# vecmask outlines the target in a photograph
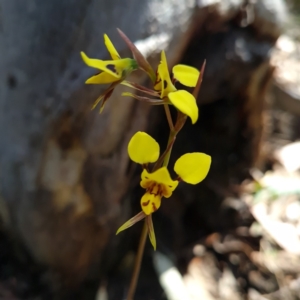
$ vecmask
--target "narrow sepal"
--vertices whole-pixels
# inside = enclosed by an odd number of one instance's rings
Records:
[[[104,96],[104,94],[101,94],[95,101],[91,109],[91,110],[95,109],[95,108],[103,98]]]
[[[121,84],[129,87],[139,91],[146,94],[151,95],[151,96],[159,98],[161,96],[156,91],[152,90],[140,85],[133,82],[130,82],[126,80],[124,80]]]
[[[142,210],[141,212],[136,215],[130,219],[126,222],[120,227],[119,228],[116,233],[116,235],[132,226],[138,222],[146,217],[146,216]]]
[[[155,251],[156,249],[156,240],[153,224],[152,220],[152,216],[151,214],[147,216],[146,219],[148,229],[148,233],[150,241]]]
[[[104,42],[108,51],[110,54],[113,60],[116,60],[121,58],[119,54],[115,48],[113,44],[109,38],[105,33],[104,35]]]
[[[100,114],[101,114],[104,108],[105,104],[112,94],[114,90],[113,88],[112,90],[111,90],[107,93],[104,95],[103,100],[100,106],[100,112],[99,110]]]
[[[139,96],[135,94],[128,92],[124,92],[123,91],[122,96],[126,96],[133,97],[135,99],[143,102],[148,103],[152,105],[161,105],[166,104],[166,101],[156,99],[152,99],[147,97]]]
[[[192,93],[196,100],[197,100],[198,95],[200,90],[203,78],[205,68],[206,64],[206,60],[204,60],[204,61],[201,68],[197,83],[193,91],[193,93]]]
[[[91,109],[91,110],[95,109],[95,107],[99,104],[102,99],[103,101],[100,106],[100,114],[103,111],[105,103],[110,97],[112,94],[114,89],[121,81],[122,80],[117,80],[119,81],[114,82],[98,97],[94,103]]]
[[[131,51],[140,68],[144,70],[149,76],[154,84],[155,80],[156,82],[156,76],[154,71],[149,63],[146,59],[141,53],[138,49],[130,40],[123,31],[122,31],[118,28],[117,27],[118,32]]]

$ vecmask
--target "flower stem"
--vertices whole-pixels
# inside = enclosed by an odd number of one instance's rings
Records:
[[[178,132],[173,130],[171,130],[169,136],[168,143],[166,151],[163,162],[163,166],[167,167],[168,165],[172,150],[174,142],[175,142],[176,136]]]
[[[145,219],[139,243],[137,254],[135,259],[135,263],[133,272],[126,300],[133,300],[136,289],[138,279],[140,271],[143,254],[144,252],[145,244],[147,237],[148,230],[147,226],[146,219]]]
[[[166,115],[171,132],[172,131],[174,130],[174,127],[170,111],[168,104],[164,104],[164,107]]]
[[[157,161],[154,166],[152,172],[156,171],[156,170],[162,166],[165,159],[169,152],[169,158],[170,156],[170,152],[172,148],[176,138],[176,132],[173,130],[174,131],[170,131],[170,133],[166,149],[164,152]],[[173,138],[173,134],[174,132],[175,136]]]

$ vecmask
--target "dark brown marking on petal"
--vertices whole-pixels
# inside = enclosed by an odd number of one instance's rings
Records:
[[[167,81],[165,79],[164,81],[164,88],[166,89],[168,85]]]
[[[152,207],[153,211],[156,211],[157,209],[154,203],[152,203]]]
[[[156,81],[154,85],[156,85],[160,83],[161,81],[161,79],[160,79]],[[158,75],[157,74],[157,76],[158,76]]]
[[[169,185],[170,188],[174,187],[170,185]]]
[[[148,202],[143,202],[142,205],[144,206],[148,206],[150,202],[150,200],[146,201]]]
[[[145,179],[149,179],[149,178],[145,176]]]
[[[106,68],[115,73],[118,74],[116,70],[115,65],[112,64],[108,64],[107,66],[106,64]]]
[[[158,195],[158,193],[155,193],[151,191],[150,190],[150,194],[153,195]]]

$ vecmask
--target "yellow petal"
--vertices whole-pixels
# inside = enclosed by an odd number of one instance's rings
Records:
[[[161,92],[162,88],[162,83],[160,79],[155,83],[154,88],[154,90],[160,92]],[[159,77],[158,75],[157,77]]]
[[[132,226],[139,221],[146,217],[147,216],[143,213],[145,212],[141,212],[139,213],[130,219],[126,222],[117,230],[116,235],[122,231],[127,229],[128,228]]]
[[[150,241],[155,251],[156,249],[156,240],[153,224],[152,219],[152,215],[150,215],[146,217],[146,220],[148,229],[148,233]]]
[[[197,122],[198,116],[198,108],[194,96],[188,92],[184,90],[178,90],[180,91],[173,92],[168,94],[169,99],[172,104],[179,110],[191,118],[193,124]]]
[[[157,210],[158,210],[161,204],[161,195],[157,195],[152,193],[146,192],[142,198],[141,199],[141,207],[143,211],[146,215],[149,215],[153,213]]]
[[[102,73],[95,75],[86,80],[85,84],[106,84],[114,82],[119,80],[119,79],[112,75],[105,72],[102,72]]]
[[[200,73],[196,68],[185,65],[183,65],[179,64],[174,66],[172,71],[173,71],[174,78],[180,82],[182,84],[189,87],[195,87],[197,84],[198,78],[200,74]]]
[[[131,160],[137,163],[142,164],[151,163],[156,162],[159,156],[159,154],[160,150],[159,145],[151,136],[144,132],[137,132],[131,139],[128,145],[128,153]]]
[[[81,52],[81,54],[82,58],[87,65],[94,68],[98,69],[111,75],[119,79],[127,75],[127,73],[137,68],[137,64],[135,60],[128,58],[121,59],[117,60],[106,60],[92,59],[87,56],[84,52]]]
[[[104,42],[106,46],[106,47],[110,54],[113,60],[121,59],[120,58],[120,56],[114,46],[109,38],[105,33],[104,35]]]
[[[150,174],[148,171],[144,169],[141,175],[141,180],[140,184],[142,188],[148,189],[153,183],[154,182],[158,185],[160,185],[162,190],[162,194],[165,198],[169,198],[172,194],[172,193],[178,185],[178,181],[176,179],[175,181],[171,179],[169,172],[166,167],[163,167]]]
[[[188,183],[192,184],[196,184],[202,181],[207,175],[210,168],[211,162],[211,156],[203,153],[199,153],[195,152],[196,153],[188,153],[180,157],[176,162],[174,168],[175,172],[179,175],[182,180]]]
[[[163,50],[161,53],[161,61],[158,67],[158,80],[160,80],[154,87],[155,90],[159,90],[160,88],[161,94],[161,98],[163,98],[167,96],[170,92],[172,92],[176,91],[176,89],[173,84],[170,77],[165,53]]]

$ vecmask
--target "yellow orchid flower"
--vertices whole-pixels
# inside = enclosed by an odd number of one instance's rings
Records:
[[[100,112],[103,110],[105,102],[111,95],[116,85],[120,83],[134,70],[138,68],[137,62],[133,59],[127,58],[122,59],[115,48],[108,36],[104,33],[104,42],[109,53],[110,53],[112,60],[102,60],[89,58],[84,52],[81,52],[81,56],[84,62],[90,67],[100,70],[99,73],[87,79],[85,83],[88,84],[107,84],[111,83],[111,86],[103,92],[103,93],[96,101],[93,106],[93,108],[103,99],[102,106],[101,104]]]
[[[180,64],[174,66],[172,70],[173,74],[173,79],[171,79],[168,68],[165,52],[163,50],[161,53],[161,60],[157,70],[156,79],[154,86],[154,91],[148,90],[144,88],[140,87],[136,84],[125,81],[121,84],[123,84],[141,91],[150,95],[165,100],[163,101],[157,101],[157,104],[165,104],[166,102],[173,105],[180,111],[186,115],[190,117],[193,124],[197,122],[198,116],[198,108],[195,97],[190,93],[184,90],[177,90],[174,84],[177,81],[186,86],[191,87],[195,87],[197,83],[200,73],[197,69],[192,67]],[[146,101],[152,104],[155,104],[152,99],[137,96],[131,93],[123,93],[124,96],[130,96],[142,101]]]
[[[177,80],[182,84],[191,87],[195,87],[200,73],[198,70],[192,67],[183,65],[175,65],[172,70],[174,76],[173,81],[171,80],[168,68],[165,52],[163,50],[161,53],[161,61],[158,67],[157,72],[157,81],[154,87],[154,89],[160,93],[161,100],[167,98],[175,107],[183,113],[187,115],[191,118],[193,124],[197,122],[198,116],[198,107],[195,99],[193,95],[188,92],[184,90],[177,90],[173,83]]]
[[[128,145],[128,153],[131,160],[143,166],[143,170],[141,176],[141,180],[140,184],[146,191],[141,200],[141,212],[126,222],[118,229],[117,234],[133,225],[144,218],[146,218],[149,237],[154,249],[156,249],[156,241],[151,214],[155,212],[160,207],[162,197],[169,198],[178,185],[180,180],[192,184],[196,184],[202,181],[207,176],[211,163],[211,158],[209,155],[202,153],[189,153],[185,154],[178,159],[175,164],[174,169],[178,177],[174,180],[172,179],[168,170],[165,166],[162,167],[153,172],[149,172],[147,168],[148,163],[153,163],[158,160],[160,151],[159,145],[151,136],[144,132],[137,132],[131,139]]]

